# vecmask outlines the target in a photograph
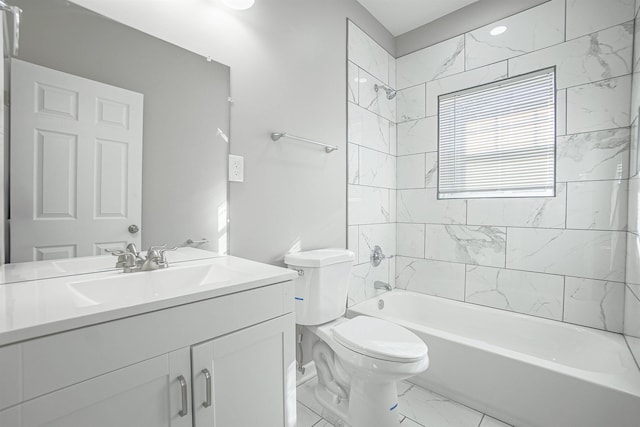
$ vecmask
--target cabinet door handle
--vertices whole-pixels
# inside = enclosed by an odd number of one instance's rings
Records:
[[[177,378],[180,384],[181,390],[182,409],[179,411],[179,415],[182,417],[186,416],[188,414],[187,389],[187,384],[185,378],[181,375]]]
[[[203,405],[206,409],[212,405],[212,378],[209,370],[207,369],[203,369],[202,372],[204,375],[205,379],[206,395],[206,399]]]

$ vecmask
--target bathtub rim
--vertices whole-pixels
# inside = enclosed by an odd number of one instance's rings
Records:
[[[561,375],[567,375],[603,387],[610,388],[629,395],[640,398],[640,369],[636,363],[626,342],[621,334],[544,318],[478,305],[441,297],[395,288],[392,292],[395,296],[404,295],[418,296],[436,302],[443,302],[477,310],[494,313],[498,310],[501,315],[509,317],[514,316],[523,320],[540,322],[559,327],[578,329],[579,331],[601,336],[615,342],[615,345],[621,348],[624,359],[630,368],[620,373],[609,373],[597,371],[590,371],[520,352],[481,340],[474,339],[420,324],[410,320],[400,319],[392,315],[383,316],[373,315],[370,311],[362,310],[363,306],[371,309],[373,313],[378,314],[377,301],[385,298],[386,292],[347,308],[346,317],[352,318],[358,315],[365,315],[382,318],[396,323],[407,328],[420,336],[420,333],[431,335],[469,347],[476,348],[514,360],[524,362],[552,371]]]

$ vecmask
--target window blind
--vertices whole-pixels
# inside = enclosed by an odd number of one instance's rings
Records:
[[[438,198],[523,197],[555,196],[555,69],[551,68],[445,95],[439,96]]]

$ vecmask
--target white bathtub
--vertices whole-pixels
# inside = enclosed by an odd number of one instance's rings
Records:
[[[389,320],[408,328],[422,338],[429,347],[430,368],[410,381],[519,427],[640,427],[640,373],[622,336],[597,330],[400,290],[393,291],[351,307],[347,316],[367,315]],[[378,309],[379,300],[384,300],[384,309]]]

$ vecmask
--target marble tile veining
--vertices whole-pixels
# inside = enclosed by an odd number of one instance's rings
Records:
[[[425,224],[414,224],[396,223],[397,243],[397,255],[402,256],[418,258],[424,258],[425,254]]]
[[[348,29],[348,55],[349,59],[370,74],[374,76],[378,79],[388,84],[389,72],[389,54],[377,43],[356,25],[349,20]]]
[[[455,225],[437,225],[427,224],[426,229],[426,259],[456,262],[470,264],[501,267],[505,267],[506,233],[506,228],[502,227]]]
[[[428,152],[433,152],[437,151],[438,147],[437,137],[438,133],[438,120],[437,116],[433,116],[417,120],[397,124],[397,138],[398,146],[397,155],[404,155]]]
[[[616,181],[593,181],[568,183],[567,206],[567,228],[605,230],[627,230],[628,180],[618,180]]]
[[[625,22],[631,19],[634,15],[634,10],[635,0],[567,0],[566,5],[566,38],[568,40]]]
[[[396,96],[397,102],[397,115],[396,122],[400,123],[412,120],[420,119],[425,117],[425,84],[421,84],[398,91]]]
[[[381,247],[385,255],[395,255],[396,249],[396,224],[386,224],[364,225],[359,226],[359,256],[356,261],[359,263],[368,263],[370,260],[370,256],[372,251],[376,245]]]
[[[425,154],[415,154],[413,155],[401,156],[397,158],[397,189],[421,188],[425,188],[425,178],[426,174],[425,167],[426,165]]]
[[[438,114],[438,96],[449,93],[496,81],[507,77],[507,60],[480,68],[436,80],[427,82],[426,116],[433,116]]]
[[[632,73],[633,22],[628,22],[620,25],[524,55],[509,60],[509,75],[513,76],[556,65],[556,87],[560,89],[589,83],[621,76]]]
[[[399,409],[402,414],[424,426],[468,427],[476,427],[480,424],[483,414],[432,392],[419,387],[414,386],[399,396]]]
[[[359,87],[359,105],[364,108],[381,116],[390,121],[395,122],[396,118],[396,98],[388,99],[385,91],[381,89],[375,90],[375,85],[382,86],[388,86],[368,73],[361,70],[360,72]]]
[[[509,228],[507,238],[506,267],[512,269],[568,275],[580,277],[623,282],[625,273],[625,254],[626,233],[614,231],[568,230],[517,228]]]
[[[397,59],[397,84],[399,90],[404,88],[464,71],[464,36],[461,35],[407,55],[401,57]]]
[[[432,152],[430,153],[426,153],[425,182],[425,188],[437,188],[438,184],[438,152]]]
[[[348,103],[348,142],[352,143],[386,153],[391,153],[390,122],[387,120],[355,104]]]
[[[628,128],[620,128],[611,130],[583,133],[566,136],[558,137],[556,145],[556,155],[557,181],[613,180],[629,178],[629,149],[630,133]]]
[[[401,427],[479,427],[495,427],[510,427],[509,425],[462,405],[407,381],[400,381],[397,385],[399,398],[398,415]],[[329,415],[314,399],[313,390],[317,383],[317,376],[297,387],[298,411],[303,411],[302,417],[298,412],[298,427],[309,427],[308,421],[318,418],[313,427],[342,427],[347,425],[343,422]],[[326,415],[326,419],[320,418],[322,413]],[[425,401],[425,405],[420,404]]]
[[[397,62],[395,58],[391,55],[389,54],[388,64],[389,70],[388,74],[389,72],[388,84],[391,88],[396,89],[397,87]]]
[[[556,44],[564,41],[564,20],[565,0],[554,0],[469,32],[465,34],[465,60],[466,70],[472,69]],[[498,26],[504,26],[508,29],[500,35],[491,35],[489,31]]]
[[[577,133],[626,127],[630,125],[630,115],[631,77],[627,76],[611,79],[567,89],[567,133],[572,134]]]
[[[367,187],[356,185],[348,185],[348,203],[349,207],[348,216],[348,224],[352,225],[390,222],[390,217],[389,190],[379,188]]]
[[[397,190],[397,222],[422,223],[445,224],[464,224],[466,220],[466,202],[463,200],[437,200],[437,189],[430,188],[428,189],[419,189]]]
[[[387,188],[391,189],[396,188],[396,157],[392,155],[379,152],[362,147],[359,148],[359,177],[358,184],[363,185]]]
[[[484,199],[472,199],[467,201],[467,223],[471,225],[493,225],[522,227],[564,228],[565,224],[566,184],[558,183],[556,187],[556,196],[547,198],[506,198]]]
[[[466,266],[466,280],[465,301],[486,306],[557,320],[562,320],[564,278],[560,276],[538,273],[477,266]]]
[[[566,277],[565,281],[564,312],[564,321],[614,332],[621,333],[623,328],[624,294],[625,287],[624,283]]]
[[[461,264],[413,258],[398,257],[396,263],[396,287],[421,293],[449,298],[464,301],[464,296],[465,266]]]
[[[348,305],[351,306],[367,299],[372,298],[383,292],[374,288],[374,282],[378,280],[389,284],[389,260],[383,262],[377,267],[373,267],[372,263],[366,263],[358,265],[352,267],[349,285],[348,300]]]

